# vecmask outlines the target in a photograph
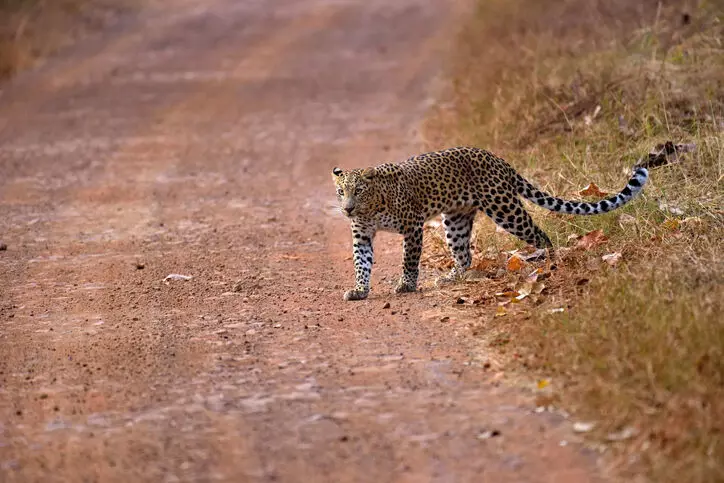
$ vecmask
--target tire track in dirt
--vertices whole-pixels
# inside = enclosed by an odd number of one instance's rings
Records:
[[[257,2],[212,1],[176,1],[173,16],[152,12],[104,41],[107,48],[81,48],[12,84],[0,99],[0,209],[0,231],[11,250],[0,254],[2,336],[0,350],[0,476],[7,481],[246,481],[592,481],[591,460],[574,447],[557,445],[567,432],[553,415],[532,415],[530,395],[496,385],[485,370],[470,363],[477,348],[461,316],[443,325],[436,314],[450,310],[434,290],[399,298],[389,294],[401,257],[398,237],[380,236],[372,299],[358,304],[342,304],[341,293],[352,279],[347,222],[330,216],[329,168],[358,166],[403,157],[420,148],[415,132],[433,89],[452,16],[447,2],[325,0]],[[494,426],[505,434],[500,440],[478,441],[477,434]],[[172,272],[191,274],[194,280],[164,284],[161,278]]]

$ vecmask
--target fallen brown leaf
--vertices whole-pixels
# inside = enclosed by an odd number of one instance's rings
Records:
[[[578,193],[583,196],[606,197],[609,193],[603,191],[594,183],[592,182]]]
[[[471,270],[475,270],[482,271],[487,270],[493,268],[497,264],[496,261],[488,258],[480,258],[474,257],[471,267],[470,266]]]
[[[667,229],[671,231],[673,231],[677,230],[680,226],[680,221],[677,219],[668,219],[662,223],[662,226]]]
[[[507,261],[506,268],[509,271],[517,271],[521,270],[523,266],[523,262],[520,257],[514,255]]]
[[[538,390],[540,390],[544,389],[550,385],[550,380],[548,379],[540,379],[537,383],[536,387],[537,387]]]
[[[535,395],[535,403],[536,408],[543,408],[548,407],[553,405],[557,402],[558,398],[555,394],[543,393]]]
[[[600,230],[595,230],[588,233],[579,238],[576,244],[576,247],[581,249],[588,250],[595,247],[603,244],[608,241],[608,237],[605,236],[602,230],[598,229]]]

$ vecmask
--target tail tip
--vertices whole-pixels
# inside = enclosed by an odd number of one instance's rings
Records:
[[[637,177],[647,178],[649,173],[647,168],[643,167],[636,167],[634,171],[634,175]]]

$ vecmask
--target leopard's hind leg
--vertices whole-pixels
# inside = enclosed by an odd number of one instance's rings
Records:
[[[540,249],[544,249],[549,252],[549,259],[552,254],[552,244],[546,233],[535,224],[529,214],[525,209],[521,201],[517,198],[513,198],[498,205],[490,205],[483,208],[483,211],[499,226],[523,241]]]
[[[476,210],[473,211],[443,214],[442,221],[445,232],[446,242],[454,260],[454,266],[450,272],[445,276],[438,278],[436,282],[438,286],[460,280],[471,264],[470,241]]]

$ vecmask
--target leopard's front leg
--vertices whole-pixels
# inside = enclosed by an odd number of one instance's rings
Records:
[[[374,228],[371,226],[353,222],[352,225],[353,247],[353,257],[355,272],[356,285],[354,289],[346,291],[343,298],[347,301],[360,300],[366,299],[369,293],[371,270],[373,262],[373,249],[372,242],[375,232]]]
[[[403,273],[395,289],[395,293],[414,292],[417,288],[417,282],[419,274],[419,263],[422,250],[423,232],[423,224],[419,223],[404,235],[403,248],[404,256]]]

